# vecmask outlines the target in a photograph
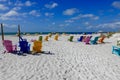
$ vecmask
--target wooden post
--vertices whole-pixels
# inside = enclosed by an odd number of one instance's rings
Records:
[[[1,22],[1,30],[2,38],[2,42],[4,39],[4,35],[3,28],[3,24]]]
[[[20,40],[20,25],[18,25],[18,32],[19,42]]]

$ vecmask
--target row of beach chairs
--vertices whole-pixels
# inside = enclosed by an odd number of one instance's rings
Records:
[[[102,37],[96,36],[92,41],[92,36],[79,36],[81,37],[76,40],[79,42],[85,42],[85,44],[91,44],[104,43],[105,36],[100,36]],[[71,42],[72,42],[74,37],[75,36],[69,36],[71,37],[67,40]]]
[[[5,52],[12,53],[16,53],[20,54],[25,53],[31,53],[30,50],[30,46],[31,46],[26,39],[22,39],[20,36],[19,45],[20,50],[17,50],[17,45],[12,45],[12,41],[8,40],[4,40],[3,43],[4,46],[6,50]],[[80,38],[76,39],[80,42],[81,41],[82,42],[86,42],[84,43],[89,44],[90,41],[90,44],[97,44],[97,41],[101,43],[103,43],[103,41],[105,37],[95,37],[94,40],[91,40],[92,36],[80,36]],[[42,50],[42,41],[43,37],[41,36],[40,35],[38,40],[32,40],[33,44],[32,50],[32,54],[37,53],[38,53],[42,52],[41,48]],[[72,42],[72,41],[74,37],[75,36],[70,36],[70,39],[67,39]],[[55,35],[54,39],[57,40],[58,40],[58,35]],[[44,40],[48,41],[49,36],[46,36]]]

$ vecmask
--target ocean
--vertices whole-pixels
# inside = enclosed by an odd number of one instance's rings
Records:
[[[61,34],[65,33],[66,34],[85,34],[83,33],[88,34],[92,34],[97,32],[21,32],[21,35],[29,34],[33,35],[34,34],[47,34],[52,33],[53,34],[57,33]],[[16,35],[18,33],[14,32],[5,32],[4,35]],[[0,34],[1,36],[1,32]]]

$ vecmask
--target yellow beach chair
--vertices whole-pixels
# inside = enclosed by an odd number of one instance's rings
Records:
[[[33,55],[34,53],[38,53],[42,52],[41,48],[42,50],[42,41],[34,41],[33,50]]]
[[[44,40],[47,41],[48,41],[48,37],[50,36],[46,36]]]
[[[58,40],[58,35],[55,35],[54,40],[58,41],[56,40]]]

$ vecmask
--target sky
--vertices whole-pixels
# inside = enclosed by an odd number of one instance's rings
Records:
[[[0,23],[3,23],[4,25],[4,31],[9,32],[16,32],[17,30],[18,24],[20,25],[22,33],[23,32],[91,32],[106,31],[104,32],[111,31],[120,31],[120,0],[0,0]]]

